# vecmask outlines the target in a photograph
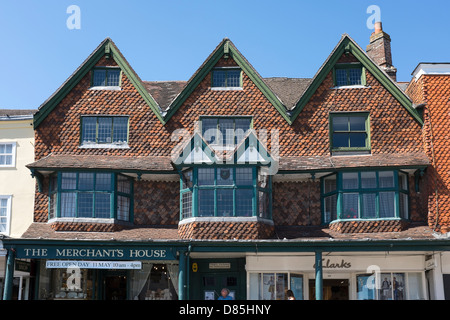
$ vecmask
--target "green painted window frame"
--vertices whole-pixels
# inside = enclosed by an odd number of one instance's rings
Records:
[[[107,89],[108,88],[112,88],[121,87],[122,85],[122,71],[119,67],[107,66],[97,66],[92,69],[91,72],[90,87],[93,88],[103,88]],[[103,86],[98,86],[94,85],[94,72],[98,70],[103,70],[106,72],[105,77],[105,85]],[[117,86],[114,86],[108,85],[108,72],[113,70],[114,71],[119,71],[119,82]]]
[[[322,177],[320,182],[322,217],[322,223],[327,224],[334,221],[351,220],[383,220],[400,219],[409,220],[409,196],[410,192],[409,187],[409,177],[407,173],[401,170],[396,169],[386,170],[368,170],[358,171],[341,171],[326,175]],[[394,212],[392,216],[380,217],[380,193],[392,193],[394,194]],[[358,194],[358,209],[357,216],[345,216],[343,198],[345,194]],[[375,194],[375,217],[368,217],[364,211],[365,203],[364,195]],[[350,188],[344,188],[343,181],[343,175],[347,173],[357,174],[358,187]],[[393,172],[393,187],[384,187],[380,186],[380,173]],[[362,175],[366,173],[375,173],[376,187],[364,187],[362,183]],[[335,198],[336,218],[326,212],[327,199]],[[336,177],[335,190],[327,190],[326,181],[334,176]]]
[[[236,129],[236,120],[244,119],[249,120],[249,129],[246,131],[253,129],[253,116],[246,116],[242,115],[244,116],[201,116],[199,117],[200,127],[200,131],[204,136],[203,127],[203,121],[206,120],[216,120],[216,129],[218,133],[220,130],[219,124],[220,120],[232,120],[233,122],[234,138],[234,143],[232,144],[224,144],[220,143],[220,144],[215,143],[211,145],[228,146],[234,146],[242,142],[242,140],[238,141],[237,142]],[[218,136],[216,133],[216,137]]]
[[[99,116],[87,115],[81,115],[80,120],[80,146],[101,145],[108,145],[127,146],[129,139],[129,116],[125,115],[103,115]],[[127,118],[127,123],[126,142],[113,142],[114,136],[114,119],[118,118]],[[96,118],[96,125],[95,142],[84,142],[84,128],[83,121],[88,118]],[[99,119],[108,119],[111,118],[111,142],[99,142]]]
[[[242,69],[239,67],[217,67],[212,69],[211,76],[211,88],[227,88],[231,89],[242,88],[243,84],[242,75]],[[228,73],[230,71],[234,72],[239,71],[239,85],[227,85],[229,84],[229,80]],[[225,74],[225,85],[216,85],[214,79],[215,73],[218,72],[224,72]]]
[[[48,219],[70,218],[107,219],[113,219],[130,222],[133,221],[134,186],[133,179],[119,173],[98,171],[59,171],[50,175],[48,203]],[[96,217],[95,212],[96,204],[98,200],[98,194],[109,194],[110,198],[109,217]],[[79,217],[79,195],[83,193],[92,194],[92,214],[88,217]],[[74,204],[75,204],[73,216],[65,216],[62,211],[62,202],[61,198],[62,194],[70,194],[74,194]],[[118,218],[118,202],[117,200],[119,196],[129,198],[129,206],[128,219],[124,220]],[[110,187],[103,189],[96,189],[97,181],[97,174],[110,174],[111,176]],[[93,174],[93,189],[84,189],[80,188],[80,174]],[[75,188],[64,188],[62,184],[63,174],[67,174],[65,173],[75,175]],[[130,184],[130,192],[128,193],[120,191],[118,185],[118,178],[119,176],[128,180]]]
[[[185,170],[182,174],[184,179],[180,179],[180,221],[187,218],[203,217],[207,218],[224,217],[257,217],[272,220],[272,177],[267,174],[264,184],[260,182],[257,167],[241,166],[201,166]],[[252,199],[252,210],[251,215],[238,215],[237,204],[236,198],[238,190],[250,190],[253,192]],[[225,216],[219,214],[218,209],[218,192],[221,190],[231,190],[233,193],[233,211],[231,215]],[[212,201],[214,208],[214,215],[203,216],[199,214],[199,193],[203,190],[207,190],[212,191],[213,197]],[[251,184],[241,185],[237,183],[236,171],[240,168],[244,168],[251,169],[252,173],[252,180]],[[231,169],[233,177],[233,184],[225,185],[218,184],[218,170],[223,168]],[[199,182],[199,170],[212,168],[214,176],[213,183],[209,185],[201,185]],[[183,212],[183,200],[185,195],[191,199],[190,208],[190,212]],[[261,196],[266,197],[266,207],[261,201]]]
[[[336,63],[333,69],[333,83],[336,88],[345,87],[355,87],[366,86],[366,80],[365,69],[361,63],[357,62],[353,63]],[[351,84],[350,81],[350,70],[352,69],[360,69],[361,71],[361,75],[360,84]],[[345,70],[347,75],[347,83],[344,85],[338,85],[337,82],[337,77],[336,70]]]
[[[370,112],[329,112],[329,134],[330,148],[331,152],[340,151],[371,151],[370,124]],[[356,133],[363,133],[366,135],[365,140],[365,147],[350,147],[352,146],[344,147],[334,147],[334,143],[333,139],[334,133],[349,133],[347,134]],[[349,126],[347,130],[343,131],[335,131],[333,128],[333,123],[334,119],[341,117],[365,117],[365,131],[359,130],[351,130]],[[349,121],[348,126],[351,125]],[[350,139],[349,144],[350,146]]]

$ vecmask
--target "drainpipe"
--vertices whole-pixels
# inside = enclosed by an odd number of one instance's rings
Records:
[[[8,251],[7,259],[6,264],[5,276],[4,285],[3,300],[12,300],[13,282],[14,271],[15,257],[15,249],[11,248]]]
[[[320,251],[316,251],[315,254],[315,296],[316,300],[323,300],[323,280],[322,259],[322,252]]]
[[[179,300],[184,300],[186,299],[185,295],[186,281],[186,250],[180,250],[179,253],[179,266],[178,287],[178,296]]]

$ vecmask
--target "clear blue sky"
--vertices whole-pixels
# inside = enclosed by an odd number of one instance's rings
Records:
[[[383,28],[392,38],[393,65],[398,68],[398,81],[409,81],[411,73],[419,62],[450,62],[450,0],[409,1],[359,0],[271,0],[163,0],[139,1],[97,0],[93,1],[69,0],[28,0],[14,1],[0,0],[0,108],[37,108],[60,86],[97,46],[105,37],[111,37],[134,69],[143,80],[188,80],[201,64],[224,37],[230,38],[240,51],[263,77],[283,76],[288,77],[312,77],[333,49],[343,33],[347,33],[365,50],[371,32],[365,23],[371,16],[366,9],[371,5],[377,5],[380,9]],[[65,22],[73,15],[66,10],[71,4],[80,7],[80,29],[69,29]]]

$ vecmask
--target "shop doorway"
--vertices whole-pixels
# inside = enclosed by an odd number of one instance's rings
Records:
[[[323,300],[349,300],[349,279],[323,279]],[[315,279],[309,281],[309,300],[315,300],[315,296],[316,292],[315,287]]]
[[[190,274],[189,299],[194,300],[217,300],[221,293],[222,288],[226,288],[230,291],[230,295],[236,300],[242,300],[246,298],[245,259],[199,259],[197,260],[193,260],[190,267],[191,271]]]
[[[113,272],[111,273],[106,273],[103,278],[103,300],[127,300],[127,279],[126,272]]]

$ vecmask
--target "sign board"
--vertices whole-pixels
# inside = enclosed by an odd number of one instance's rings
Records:
[[[229,263],[209,263],[209,269],[229,269],[231,268],[231,264]]]
[[[116,248],[107,246],[84,247],[68,246],[37,246],[23,247],[16,247],[16,257],[20,259],[61,259],[84,260],[153,260],[176,260],[176,251],[172,250],[172,248],[164,247],[129,247],[125,248],[121,247]]]
[[[57,269],[62,268],[69,268],[92,269],[135,269],[139,270],[142,269],[142,263],[139,261],[84,261],[50,260],[46,260],[46,268],[50,269],[53,268]]]

